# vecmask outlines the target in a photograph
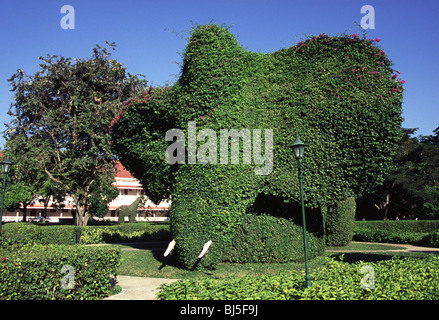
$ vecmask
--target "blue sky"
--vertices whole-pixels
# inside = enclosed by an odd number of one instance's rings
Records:
[[[203,24],[212,22],[220,24],[232,25],[231,31],[236,34],[241,45],[251,51],[267,53],[296,44],[307,35],[323,33],[331,35],[345,33],[357,33],[360,28],[354,24],[359,23],[364,15],[360,11],[363,5],[373,5],[375,12],[375,29],[367,29],[368,38],[382,38],[380,45],[394,63],[393,67],[401,72],[400,78],[406,80],[403,107],[404,127],[419,128],[418,134],[429,135],[439,124],[438,74],[439,68],[438,56],[439,42],[439,1],[435,0],[332,0],[272,0],[268,1],[252,0],[190,0],[170,1],[128,0],[122,1],[104,0],[46,0],[32,1],[16,0],[12,1],[0,0],[0,132],[5,129],[3,123],[12,120],[6,115],[13,98],[7,79],[19,68],[31,75],[38,70],[39,56],[57,54],[75,58],[89,58],[96,44],[105,45],[105,41],[116,42],[117,47],[112,56],[124,65],[131,74],[144,74],[150,85],[170,85],[177,80],[180,71],[181,53],[184,49],[193,23]],[[72,5],[75,11],[75,29],[62,29],[60,23],[63,16],[60,9],[65,5]],[[0,136],[0,149],[5,142]]]

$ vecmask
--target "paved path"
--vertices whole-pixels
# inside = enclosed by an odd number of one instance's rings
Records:
[[[171,283],[179,279],[152,278],[142,277],[137,277],[117,275],[118,284],[122,287],[121,293],[109,297],[104,300],[158,300],[156,296],[158,287],[163,284]]]
[[[106,298],[105,300],[157,300],[156,296],[158,287],[163,284],[169,284],[180,279],[155,278],[118,275],[117,278],[118,284],[122,289],[121,293]],[[169,242],[145,242],[141,243],[119,243],[131,246],[122,248],[120,249],[125,251],[149,250],[153,251],[158,250],[164,252]]]
[[[375,244],[379,245],[395,247],[399,247],[401,249],[377,250],[336,250],[338,249],[330,250],[325,250],[325,252],[332,252],[339,253],[343,252],[347,253],[362,252],[372,252],[370,253],[379,252],[416,252],[435,253],[439,253],[439,248],[428,247],[424,247],[416,246],[408,244],[399,244],[385,243],[363,242],[357,242],[353,241],[351,243]]]

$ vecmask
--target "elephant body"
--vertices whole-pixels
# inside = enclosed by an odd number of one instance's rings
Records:
[[[172,195],[171,228],[176,244],[178,257],[183,267],[192,269],[204,244],[211,239],[212,246],[198,265],[211,268],[237,254],[237,247],[247,250],[269,250],[270,237],[279,237],[278,233],[288,233],[285,219],[301,227],[299,211],[299,191],[297,164],[291,148],[297,131],[307,145],[303,159],[305,201],[307,209],[307,228],[319,255],[325,235],[325,214],[337,214],[337,203],[368,192],[381,183],[389,167],[394,148],[400,136],[402,83],[392,75],[391,61],[373,41],[354,35],[331,37],[324,34],[313,36],[291,47],[267,54],[251,52],[242,48],[229,30],[217,25],[203,25],[194,29],[185,50],[181,76],[172,87],[151,88],[126,102],[111,126],[114,149],[121,161],[143,183],[148,198],[157,202]],[[245,233],[270,230],[259,243],[244,247],[233,242],[246,240]],[[221,141],[221,135],[225,131],[237,133]],[[265,214],[277,219],[262,219]],[[296,256],[286,255],[288,260],[294,260]],[[284,239],[293,239],[294,235],[286,235]],[[260,223],[267,223],[266,229],[262,228]]]

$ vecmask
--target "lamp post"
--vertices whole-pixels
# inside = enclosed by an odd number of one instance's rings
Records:
[[[311,287],[311,278],[309,274],[308,265],[308,255],[307,244],[306,231],[305,210],[304,206],[303,187],[303,180],[302,159],[303,155],[306,145],[301,141],[297,132],[296,133],[296,141],[292,146],[294,153],[296,159],[298,163],[298,176],[300,188],[301,208],[302,213],[303,233],[304,252],[305,258],[305,269],[306,273],[305,277],[306,283],[306,288]]]
[[[2,163],[1,161],[1,165],[3,176],[3,182],[1,196],[0,216],[0,236],[1,234],[1,229],[2,217],[4,205],[4,196],[6,188],[7,176],[9,174],[12,164],[12,163],[9,158],[9,154],[6,159]]]

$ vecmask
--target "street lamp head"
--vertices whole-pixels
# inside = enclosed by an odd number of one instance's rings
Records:
[[[2,167],[2,170],[3,174],[9,174],[10,170],[12,166],[12,163],[9,158],[9,154],[6,159],[7,160],[5,160],[1,163]]]
[[[302,142],[299,137],[298,133],[296,131],[296,138],[295,142],[292,146],[296,159],[298,160],[302,159],[304,151],[304,150],[307,145]]]

